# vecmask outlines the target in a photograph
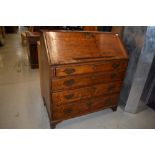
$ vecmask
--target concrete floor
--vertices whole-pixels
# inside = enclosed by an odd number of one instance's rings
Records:
[[[27,56],[26,47],[21,46],[21,40],[19,34],[8,34],[6,37],[6,42],[4,47],[0,47],[0,128],[30,128],[34,129],[40,128],[44,129],[50,128],[49,121],[46,109],[43,104],[43,102],[40,93],[39,73],[38,69],[30,69]],[[115,113],[111,109],[107,109],[102,111],[68,120],[61,123],[57,125],[57,129],[70,128],[75,129],[85,128],[89,129],[98,128],[102,129],[107,128],[155,128],[155,112],[149,108],[144,111],[137,114],[130,114],[123,111],[119,106],[118,109]]]

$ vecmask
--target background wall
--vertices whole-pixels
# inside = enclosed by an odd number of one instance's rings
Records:
[[[128,27],[124,27],[123,37],[123,41],[126,49],[128,53],[129,57],[128,67],[127,70],[121,93],[120,98],[122,104],[125,105],[128,98],[129,93],[130,91],[134,76],[136,69],[140,54],[144,44],[144,39],[147,28],[148,27],[144,27],[136,26],[138,27],[132,26],[126,26]]]
[[[122,92],[121,90],[120,100],[122,104],[125,104],[125,111],[133,113],[135,113],[145,108],[146,107],[144,103],[142,102],[141,101],[141,97],[148,77],[151,67],[153,60],[153,59],[155,52],[155,27],[151,26],[147,26],[149,27],[125,27],[123,35],[123,41],[128,52],[129,56],[129,62],[123,87]]]

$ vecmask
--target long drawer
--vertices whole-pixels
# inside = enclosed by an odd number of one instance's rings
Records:
[[[68,89],[77,88],[81,87],[88,86],[101,83],[104,83],[116,81],[122,81],[124,76],[125,71],[118,72],[114,71],[116,72],[111,72],[99,73],[95,74],[97,73],[87,75],[73,76],[58,78],[52,79],[52,91],[55,91]]]
[[[72,75],[84,74],[96,72],[101,72],[116,71],[116,70],[119,71],[125,70],[125,69],[127,65],[127,61],[125,60],[112,60],[110,61],[105,61],[101,63],[102,62],[98,63],[93,63],[89,64],[77,65],[62,66],[56,67],[55,72],[55,76],[58,77]]]
[[[93,99],[81,100],[78,102],[74,102],[67,104],[63,106],[54,106],[53,109],[53,118],[54,120],[58,120],[70,118],[93,112],[104,109],[105,108],[112,107],[116,105],[117,105],[118,94],[111,94],[113,95],[109,95],[101,97],[100,97]]]
[[[105,94],[109,94],[119,92],[121,88],[122,81],[115,81],[117,82],[106,83],[95,85],[88,87],[81,88],[72,90],[68,90],[52,93],[52,99],[54,104],[59,105],[64,104],[70,102],[77,101],[83,99],[99,96],[101,96]]]

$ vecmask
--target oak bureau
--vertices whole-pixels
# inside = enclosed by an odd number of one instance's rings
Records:
[[[51,31],[49,32],[43,32],[41,36],[40,43],[38,43],[39,53],[39,61],[40,77],[41,91],[44,102],[47,108],[48,113],[50,118],[51,128],[55,128],[56,124],[64,120],[75,117],[94,112],[107,108],[112,108],[114,112],[117,109],[118,99],[123,79],[127,65],[128,61],[128,57],[123,45],[118,35],[113,33],[94,32],[84,31]]]

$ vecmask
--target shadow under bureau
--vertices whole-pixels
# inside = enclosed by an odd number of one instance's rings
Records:
[[[94,112],[107,108],[112,108],[114,112],[117,109],[118,99],[123,79],[127,65],[128,57],[120,39],[118,35],[113,33],[91,32],[83,31],[85,32],[67,31],[53,31],[49,32],[42,32],[40,43],[38,44],[39,52],[39,63],[40,75],[41,93],[49,115],[51,126],[51,128],[55,128],[56,124],[64,120],[75,117]]]

